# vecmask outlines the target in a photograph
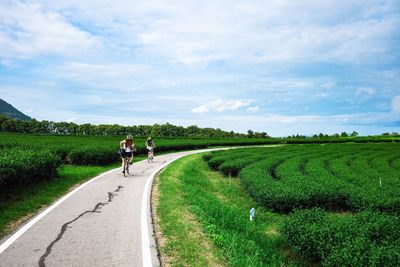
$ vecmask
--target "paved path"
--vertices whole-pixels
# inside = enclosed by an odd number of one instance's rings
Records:
[[[149,209],[149,195],[152,177],[167,164],[180,157],[205,150],[174,153],[156,157],[153,163],[143,161],[133,164],[131,168],[131,176],[124,178],[120,168],[108,172],[91,180],[64,197],[21,227],[16,233],[0,241],[0,267],[23,266],[154,266],[159,265],[155,247]]]

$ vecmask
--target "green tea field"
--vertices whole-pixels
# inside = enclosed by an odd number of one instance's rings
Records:
[[[52,177],[55,175],[58,167],[63,164],[84,165],[103,165],[117,162],[119,159],[117,152],[119,147],[119,143],[124,137],[113,136],[109,137],[99,136],[67,136],[14,134],[6,133],[0,133],[0,187],[4,189],[11,185],[31,183],[41,179]],[[161,138],[155,140],[157,154],[159,152],[186,150],[204,148],[212,146],[253,145],[267,144],[273,142],[269,139],[229,138]],[[144,155],[146,152],[144,144],[146,139],[142,137],[140,138],[135,138],[134,142],[137,150],[136,155]]]
[[[285,215],[282,225],[279,230],[287,243],[295,253],[305,258],[308,263],[320,263],[324,266],[397,266],[400,262],[400,145],[393,143],[387,144],[347,144],[301,145],[270,148],[243,149],[215,152],[203,156],[209,167],[220,172],[228,177],[239,177],[241,186],[263,207],[275,213]]]

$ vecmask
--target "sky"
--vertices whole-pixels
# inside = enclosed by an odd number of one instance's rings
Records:
[[[78,123],[137,125],[169,122],[176,125],[220,128],[228,131],[245,132],[249,129],[266,132],[274,137],[296,134],[328,134],[357,131],[361,135],[400,131],[400,0],[344,0],[194,1],[188,0],[154,1],[105,0],[101,1],[71,0],[62,1],[40,0],[33,1],[3,0],[0,4],[0,97],[28,115],[39,120],[67,121]]]

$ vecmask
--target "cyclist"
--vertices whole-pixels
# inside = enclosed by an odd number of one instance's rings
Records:
[[[134,144],[133,139],[131,134],[128,134],[125,140],[122,140],[120,143],[120,149],[122,161],[122,167],[124,167],[124,158],[126,158],[130,165],[133,161],[133,152],[136,151]]]
[[[155,145],[151,137],[148,137],[146,143],[145,141],[145,146],[148,151],[148,162],[153,161],[154,157],[154,151]]]

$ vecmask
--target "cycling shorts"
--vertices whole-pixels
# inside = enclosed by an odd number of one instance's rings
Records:
[[[124,150],[122,151],[121,152],[121,157],[124,158],[129,157],[127,158],[132,157],[133,153],[131,152],[127,152]]]

